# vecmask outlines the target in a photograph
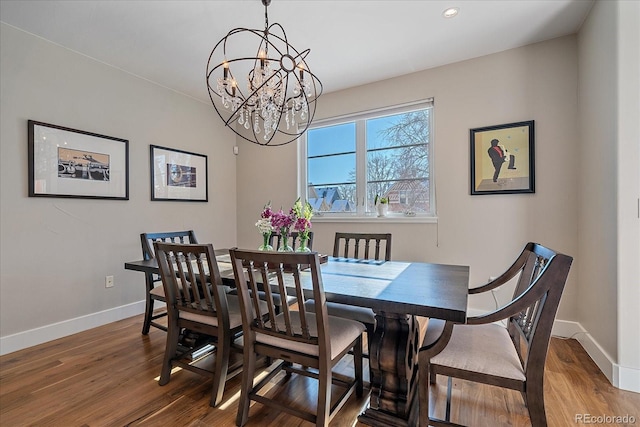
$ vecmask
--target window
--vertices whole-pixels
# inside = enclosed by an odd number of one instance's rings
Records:
[[[433,101],[429,100],[423,102],[333,119],[317,121],[310,127],[302,141],[300,176],[302,196],[310,202],[316,214],[326,217],[365,217],[374,215],[376,196],[388,199],[390,217],[434,216],[433,191],[433,179],[430,172],[433,160],[432,127]]]

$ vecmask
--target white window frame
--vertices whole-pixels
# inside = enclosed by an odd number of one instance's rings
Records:
[[[432,223],[437,222],[435,191],[435,176],[434,147],[435,143],[434,118],[434,103],[432,98],[415,102],[336,117],[318,120],[314,120],[309,129],[352,123],[356,123],[356,212],[348,213],[314,212],[313,222],[409,222]],[[384,218],[378,218],[374,212],[366,212],[366,158],[367,154],[366,145],[366,120],[376,118],[410,112],[427,108],[431,108],[429,127],[430,131],[429,146],[429,200],[431,212],[408,215],[400,213],[390,213]],[[300,138],[298,144],[298,196],[305,201],[307,197],[307,131]]]

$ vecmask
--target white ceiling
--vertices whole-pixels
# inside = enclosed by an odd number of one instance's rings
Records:
[[[591,8],[594,0],[346,0],[273,0],[268,9],[270,23],[279,22],[284,28],[290,43],[299,51],[311,48],[306,62],[323,83],[325,93],[501,51],[577,32]],[[120,69],[202,101],[209,103],[205,80],[206,64],[213,47],[233,27],[264,29],[264,8],[260,0],[164,1],[64,1],[0,0],[0,18],[3,22]],[[442,18],[442,12],[453,5],[461,10],[456,18]]]

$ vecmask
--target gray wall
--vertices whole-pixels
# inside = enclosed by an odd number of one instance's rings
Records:
[[[586,21],[579,37],[580,77],[580,123],[583,136],[580,149],[575,152],[580,160],[579,180],[581,184],[578,189],[580,195],[579,224],[580,262],[577,266],[581,280],[579,315],[584,326],[612,357],[617,358],[617,299],[616,258],[617,226],[615,218],[616,195],[617,139],[616,53],[617,33],[610,30],[616,27],[616,9],[597,3]],[[594,311],[600,315],[593,316]]]
[[[610,370],[603,370],[616,386],[640,392],[640,318],[637,311],[640,304],[640,222],[639,218],[640,174],[640,105],[640,3],[628,1],[611,2],[596,2],[579,34],[578,43],[579,69],[579,98],[580,148],[577,153],[579,160],[579,245],[577,273],[580,280],[577,319],[588,333],[576,336],[591,354],[597,354],[595,346],[616,363]],[[601,369],[604,364],[596,358]]]
[[[201,241],[225,248],[236,242],[235,157],[232,153],[233,134],[222,127],[211,107],[8,26],[1,24],[0,77],[1,103],[0,107],[1,227],[0,335],[4,338],[9,335],[136,303],[144,298],[143,274],[123,270],[124,261],[141,258],[139,232],[194,228]],[[40,198],[27,198],[27,119],[49,123],[129,140],[130,172],[130,200],[123,201]],[[164,146],[209,155],[209,203],[150,202],[149,144]],[[115,275],[115,286],[107,290],[104,285],[105,275]]]

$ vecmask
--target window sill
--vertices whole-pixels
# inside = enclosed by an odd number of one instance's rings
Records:
[[[325,222],[330,223],[407,223],[438,223],[438,218],[433,216],[418,216],[390,215],[383,217],[378,217],[373,215],[369,216],[341,215],[321,215],[314,214],[312,221],[314,223],[321,223]]]

